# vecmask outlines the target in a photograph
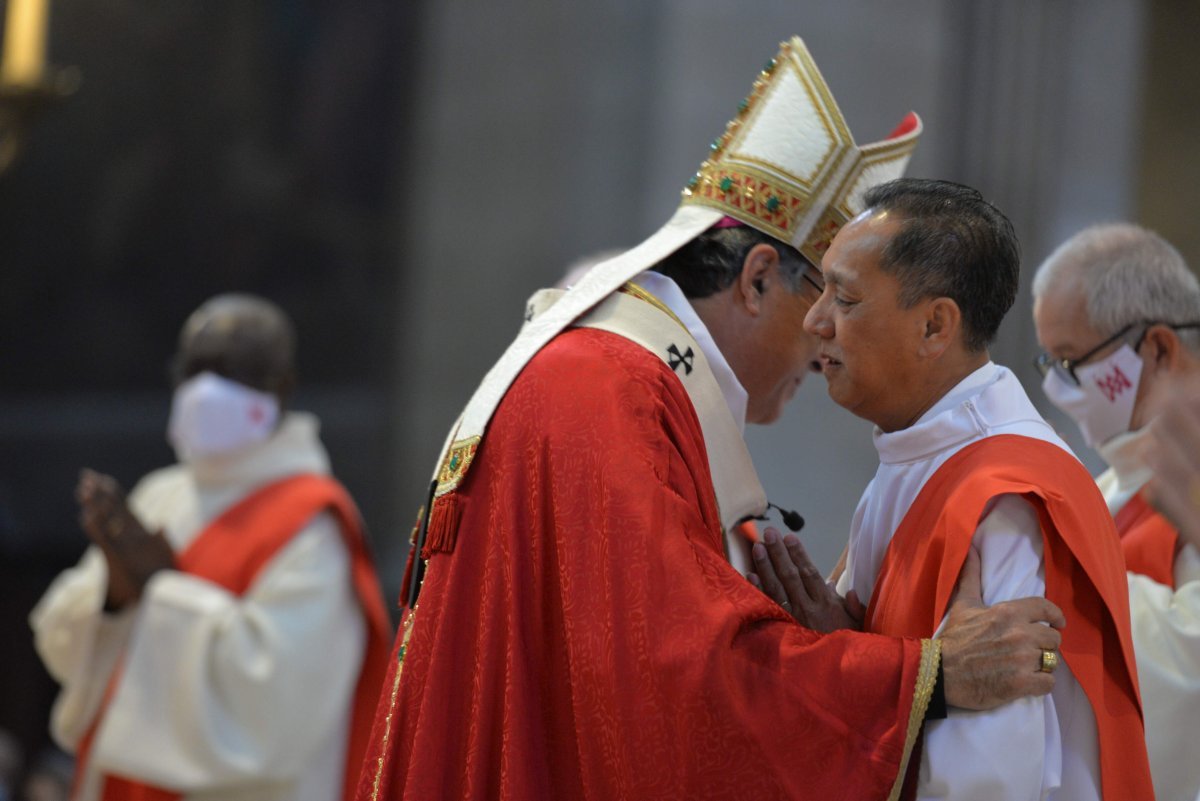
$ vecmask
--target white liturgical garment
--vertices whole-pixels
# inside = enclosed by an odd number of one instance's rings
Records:
[[[696,341],[704,355],[738,430],[744,432],[748,399],[748,395],[725,358],[718,348],[709,331],[678,285],[669,277],[653,271],[645,271],[634,278],[633,282],[653,295],[669,308]],[[749,543],[734,530],[726,530],[725,535],[725,549],[731,564],[738,572],[744,574],[753,569],[749,549]]]
[[[955,799],[1091,801],[1099,798],[1098,738],[1094,712],[1067,664],[1060,662],[1053,694],[1039,698],[1025,698],[984,713],[951,708],[947,719],[927,723],[918,786],[919,799]],[[911,427],[887,434],[876,428],[873,438],[881,461],[877,472],[861,498],[853,519],[846,566],[837,588],[843,594],[854,588],[864,603],[869,599],[891,538],[925,483],[941,465],[963,447],[987,436],[1014,434],[1039,439],[1069,450],[1039,415],[1012,372],[990,362],[962,380]],[[1044,595],[1043,541],[1035,510],[1018,496],[1002,496],[990,503],[972,539],[981,559],[983,600],[988,604],[1023,597]]]
[[[1177,592],[1142,575],[1128,573],[1132,631],[1146,731],[1147,744],[1155,793],[1159,801],[1200,799],[1200,761],[1197,757],[1196,739],[1200,732],[1200,552],[1186,544],[1175,560],[1174,571]],[[1098,450],[1110,467],[1096,480],[1114,516],[1153,476],[1143,457],[1151,429],[1144,428],[1115,437]]]
[[[52,713],[52,732],[60,744],[73,752],[93,722],[115,665],[122,660],[122,674],[95,740],[78,801],[93,801],[101,791],[101,771],[180,791],[187,801],[329,801],[340,797],[352,700],[365,646],[366,628],[350,578],[350,560],[333,517],[321,512],[268,563],[241,598],[205,580],[175,571],[158,572],[135,607],[114,615],[102,612],[107,586],[106,562],[98,550],[90,547],[77,567],[60,574],[31,614],[37,649],[50,672],[63,686]],[[233,455],[159,470],[144,478],[130,495],[130,507],[149,530],[161,529],[177,553],[220,513],[266,482],[301,472],[329,473],[328,460],[318,439],[316,418],[291,412],[271,439]]]

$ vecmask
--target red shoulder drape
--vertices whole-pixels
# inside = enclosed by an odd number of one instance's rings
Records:
[[[1128,594],[1122,557],[1111,517],[1093,480],[1075,457],[1053,444],[1027,437],[1001,434],[971,443],[946,461],[926,483],[894,535],[883,562],[867,612],[867,626],[871,631],[906,636],[930,636],[943,619],[973,536],[989,500],[1003,494],[1019,494],[1036,509],[1043,533],[1047,598],[1059,606],[1067,617],[1060,651],[1091,702],[1098,725],[1103,794],[1110,799],[1153,798],[1130,630]]]
[[[1179,548],[1178,533],[1173,525],[1153,508],[1139,491],[1120,510],[1115,517],[1115,524],[1119,536],[1127,570],[1146,576],[1159,583],[1175,588],[1174,564]]]

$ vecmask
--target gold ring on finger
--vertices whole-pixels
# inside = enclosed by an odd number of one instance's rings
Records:
[[[1038,670],[1045,673],[1053,673],[1057,668],[1059,660],[1056,651],[1048,649],[1042,649],[1041,656],[1041,661]]]

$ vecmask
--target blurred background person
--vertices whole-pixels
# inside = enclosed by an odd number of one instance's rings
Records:
[[[55,747],[47,747],[33,759],[22,785],[21,795],[17,797],[20,801],[68,801],[74,767],[74,761],[69,755]]]
[[[1174,591],[1200,579],[1200,552],[1151,506],[1143,490],[1155,473],[1148,457],[1155,422],[1178,383],[1200,380],[1200,283],[1175,248],[1154,232],[1133,224],[1106,224],[1086,228],[1063,243],[1040,265],[1033,280],[1034,320],[1042,353],[1037,360],[1047,398],[1077,423],[1087,444],[1096,450],[1110,467],[1096,479],[1120,534],[1128,576],[1133,635],[1155,791],[1162,799],[1193,799],[1200,791],[1200,764],[1194,758],[1194,737],[1200,732],[1200,673],[1179,667],[1177,638],[1168,631],[1200,611],[1183,609]]]
[[[1154,471],[1154,477],[1147,485],[1146,492],[1152,501],[1178,528],[1179,534],[1192,548],[1200,548],[1200,381],[1192,380],[1178,383],[1164,404],[1164,409],[1154,423],[1147,459]]]
[[[250,295],[223,295],[206,302],[189,317],[181,331],[168,436],[180,461],[144,477],[127,500],[114,479],[85,469],[76,490],[82,527],[92,543],[79,565],[58,577],[30,616],[38,649],[50,672],[64,685],[53,710],[52,731],[62,746],[77,754],[76,800],[128,798],[133,789],[148,786],[185,799],[325,800],[343,797],[357,773],[362,744],[385,667],[390,628],[357,511],[347,492],[332,477],[314,415],[285,410],[295,379],[293,325],[275,304]]]

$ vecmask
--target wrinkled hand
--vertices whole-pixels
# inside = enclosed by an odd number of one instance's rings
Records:
[[[1187,383],[1178,385],[1167,400],[1164,410],[1153,423],[1150,451],[1145,456],[1154,471],[1154,478],[1146,487],[1146,493],[1151,502],[1175,524],[1182,538],[1200,549],[1200,384]]]
[[[751,550],[756,572],[747,573],[748,580],[785,609],[801,624],[816,631],[829,632],[841,629],[861,629],[863,610],[856,597],[851,600],[841,598],[830,584],[826,583],[807,555],[799,539],[793,533],[781,538],[779,532],[773,528],[766,528],[762,543],[756,543]]]
[[[980,559],[972,547],[962,572],[941,637],[946,700],[949,705],[976,710],[990,709],[1021,697],[1048,694],[1054,686],[1054,674],[1039,672],[1043,648],[1057,650],[1062,636],[1054,629],[1065,627],[1066,621],[1060,610],[1045,598],[1031,597],[984,607],[982,600]]]
[[[161,534],[148,532],[129,510],[121,486],[111,477],[85,468],[81,473],[75,496],[80,506],[80,523],[88,538],[98,546],[106,558],[109,575],[107,607],[118,609],[136,601],[151,577],[160,570],[175,568],[174,552]]]

